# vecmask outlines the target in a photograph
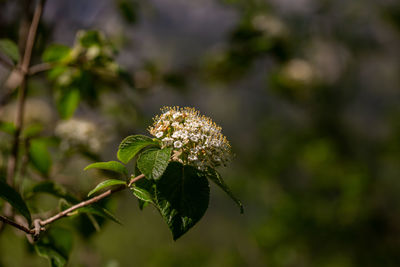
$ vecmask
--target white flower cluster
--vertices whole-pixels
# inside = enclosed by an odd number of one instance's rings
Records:
[[[161,115],[155,117],[153,126],[149,128],[149,132],[154,136],[161,141],[162,147],[172,147],[173,151],[172,160],[191,165],[192,165],[203,171],[207,167],[216,167],[222,165],[226,165],[227,162],[231,160],[232,155],[230,145],[226,138],[221,132],[221,128],[213,122],[210,118],[200,115],[199,111],[192,108],[164,107]]]
[[[61,145],[64,149],[68,149],[72,147],[80,146],[85,148],[92,152],[96,153],[100,151],[103,143],[102,136],[96,124],[92,122],[80,119],[72,119],[63,121],[57,125],[55,130],[55,134],[62,139]]]

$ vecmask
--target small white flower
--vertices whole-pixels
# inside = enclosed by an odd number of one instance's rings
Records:
[[[168,137],[166,137],[162,139],[162,141],[165,146],[169,146],[173,144],[173,140],[175,139]]]
[[[180,127],[180,123],[178,122],[174,122],[170,125],[175,128],[179,128]]]
[[[196,155],[192,154],[191,153],[188,157],[189,160],[192,161],[196,161],[198,159]]]
[[[172,115],[173,119],[175,119],[179,118],[182,114],[181,112],[177,112]]]
[[[181,136],[181,132],[179,131],[177,131],[172,134],[172,138],[180,138]]]
[[[199,141],[200,136],[197,134],[196,135],[192,135],[190,138],[191,141],[195,142],[195,143]]]
[[[174,143],[174,147],[179,149],[180,148],[181,148],[183,144],[182,143],[182,142],[178,140],[179,141],[175,141]]]
[[[161,132],[156,133],[156,135],[154,135],[158,138],[161,138],[164,134],[164,133],[160,131]]]
[[[182,133],[180,137],[181,137],[181,139],[186,141],[187,140],[189,136],[188,136],[187,132],[183,132],[185,133]]]

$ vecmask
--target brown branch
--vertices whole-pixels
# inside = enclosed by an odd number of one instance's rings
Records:
[[[44,226],[66,216],[72,212],[78,209],[89,205],[95,203],[108,196],[112,194],[120,191],[127,188],[131,187],[133,183],[145,177],[143,174],[141,174],[131,179],[129,183],[126,185],[124,185],[114,189],[110,189],[106,191],[101,194],[87,200],[81,202],[57,214],[43,221],[40,221],[40,226]]]
[[[38,26],[43,10],[46,0],[40,0],[38,4],[35,9],[31,25],[30,25],[26,40],[25,49],[21,65],[16,67],[13,72],[22,75],[19,90],[17,111],[15,124],[16,128],[10,156],[7,165],[7,174],[6,181],[10,186],[15,187],[15,180],[16,172],[18,164],[19,148],[20,136],[23,126],[23,120],[25,105],[26,94],[27,80],[28,71],[29,67]],[[0,233],[4,228],[4,222],[0,224]],[[5,207],[5,212],[11,206],[7,205]],[[12,215],[12,211],[11,209],[10,215]],[[11,90],[10,94],[13,92]]]
[[[36,239],[40,234],[40,232],[45,230],[44,226],[45,226],[53,222],[66,216],[74,211],[78,209],[95,203],[112,194],[123,190],[132,186],[136,182],[141,179],[145,177],[142,173],[130,180],[127,184],[114,189],[110,189],[106,191],[101,194],[79,203],[45,220],[38,219],[34,220],[34,226],[31,230],[22,225],[7,218],[7,217],[0,215],[0,220],[4,223],[8,224],[20,230],[25,232],[26,234],[33,235]]]
[[[30,75],[34,75],[40,72],[46,71],[51,69],[53,66],[53,64],[47,63],[39,63],[41,64],[34,65],[29,68],[28,73]]]
[[[0,221],[1,221],[10,225],[22,231],[23,231],[28,234],[32,234],[34,233],[33,230],[29,229],[24,226],[13,221],[4,216],[0,215]]]
[[[14,139],[12,147],[11,155],[8,162],[7,171],[7,183],[12,186],[14,185],[15,175],[18,163],[19,146],[20,138],[20,134],[22,130],[23,126],[23,120],[25,105],[26,94],[27,76],[33,48],[36,36],[38,26],[42,13],[45,2],[45,0],[41,0],[38,4],[35,10],[33,17],[32,22],[29,29],[25,47],[25,50],[20,68],[22,72],[22,79],[21,84],[19,88],[18,105],[17,109],[16,122],[15,121],[16,130],[14,135]]]

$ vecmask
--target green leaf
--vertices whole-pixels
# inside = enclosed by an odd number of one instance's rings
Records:
[[[22,136],[25,138],[31,138],[38,135],[43,129],[43,125],[39,123],[34,123],[30,125],[23,129]]]
[[[101,190],[108,187],[115,185],[126,185],[126,182],[121,180],[111,179],[107,180],[106,180],[100,183],[92,190],[88,193],[88,197],[92,195],[100,190]]]
[[[15,63],[17,63],[19,60],[19,52],[18,47],[14,42],[9,39],[0,39],[0,52],[5,54],[7,56]]]
[[[93,30],[88,30],[90,31],[81,31],[78,33],[79,37],[79,41],[81,45],[85,47],[89,47],[95,45],[99,45],[99,47],[102,43],[102,38],[101,34],[97,31]]]
[[[69,89],[68,91],[62,92],[57,102],[57,108],[62,119],[67,119],[71,117],[72,117],[79,105],[80,99],[80,93],[78,89]]]
[[[65,266],[68,260],[69,255],[72,249],[73,241],[73,237],[71,231],[67,229],[56,227],[51,227],[42,237],[35,245],[35,249],[38,255],[45,258],[49,259],[50,266],[59,267]]]
[[[31,216],[29,210],[26,205],[24,201],[17,191],[16,191],[6,183],[0,180],[0,197],[6,201],[22,215],[26,218],[29,224],[31,224]]]
[[[13,123],[9,122],[1,121],[0,124],[0,131],[13,135],[15,133],[16,129],[15,125]]]
[[[54,196],[60,198],[62,198],[72,203],[78,203],[79,201],[77,198],[68,193],[67,192],[63,187],[51,181],[44,181],[35,185],[26,192],[26,197],[29,198],[38,193],[46,193]]]
[[[224,181],[220,175],[216,170],[209,168],[206,171],[206,176],[218,186],[238,205],[240,209],[240,213],[242,213],[244,212],[244,208],[240,200],[234,196],[234,195],[231,191],[228,186]]]
[[[120,163],[116,161],[111,161],[107,162],[97,162],[89,165],[84,169],[85,171],[91,169],[95,168],[100,169],[111,171],[126,175],[128,174],[126,167]]]
[[[153,183],[148,180],[144,179],[141,179],[135,183],[131,189],[134,195],[140,200],[144,202],[149,202],[154,204],[153,202],[153,198],[154,192]]]
[[[142,149],[148,146],[154,145],[158,146],[158,142],[154,140],[149,137],[141,135],[133,135],[125,138],[121,143],[118,150],[117,155],[118,159],[122,162],[126,164]]]
[[[80,213],[87,213],[99,216],[110,220],[116,223],[121,225],[122,224],[121,221],[116,218],[111,212],[104,208],[98,205],[94,204],[90,205],[92,206],[88,206],[78,209],[79,214]]]
[[[62,74],[70,69],[68,66],[62,65],[57,65],[59,66],[55,66],[47,72],[47,76],[49,80],[54,80],[61,76]]]
[[[172,150],[172,148],[165,148],[163,149],[150,149],[143,152],[139,157],[137,161],[137,165],[140,171],[144,174],[146,178],[152,180],[156,180],[160,178],[164,172],[168,165],[168,164]]]
[[[46,140],[42,139],[35,139],[30,142],[29,155],[31,162],[36,169],[41,173],[46,176],[48,176],[51,166],[52,163],[51,156],[47,148],[47,144]]]
[[[208,207],[210,190],[208,181],[204,173],[191,166],[185,166],[177,162],[171,162],[162,176],[159,180],[145,180],[147,183],[139,183],[141,180],[137,182],[134,188],[140,188],[151,196],[151,201],[159,211],[171,230],[174,241],[185,233],[201,219]]]
[[[55,62],[60,61],[67,57],[69,54],[71,49],[67,46],[58,44],[54,44],[45,49],[45,50],[42,56],[42,60],[45,62]]]

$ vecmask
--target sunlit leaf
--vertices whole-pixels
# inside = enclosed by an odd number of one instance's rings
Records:
[[[116,172],[118,173],[127,175],[128,172],[127,171],[126,167],[120,163],[116,161],[111,161],[107,162],[97,162],[89,165],[83,170],[95,169],[93,168],[100,169]]]
[[[140,150],[148,146],[158,146],[158,142],[153,140],[149,137],[141,135],[133,135],[127,137],[121,142],[117,155],[118,159],[122,162],[126,164],[134,157],[135,157]]]
[[[88,193],[88,196],[90,196],[99,191],[105,188],[116,185],[126,185],[126,182],[121,180],[111,179],[107,180],[106,180],[100,183],[92,190]]]
[[[168,165],[172,149],[173,148],[165,148],[163,149],[150,149],[143,152],[138,159],[137,164],[140,171],[144,174],[147,179],[151,179],[158,180],[164,172]]]

